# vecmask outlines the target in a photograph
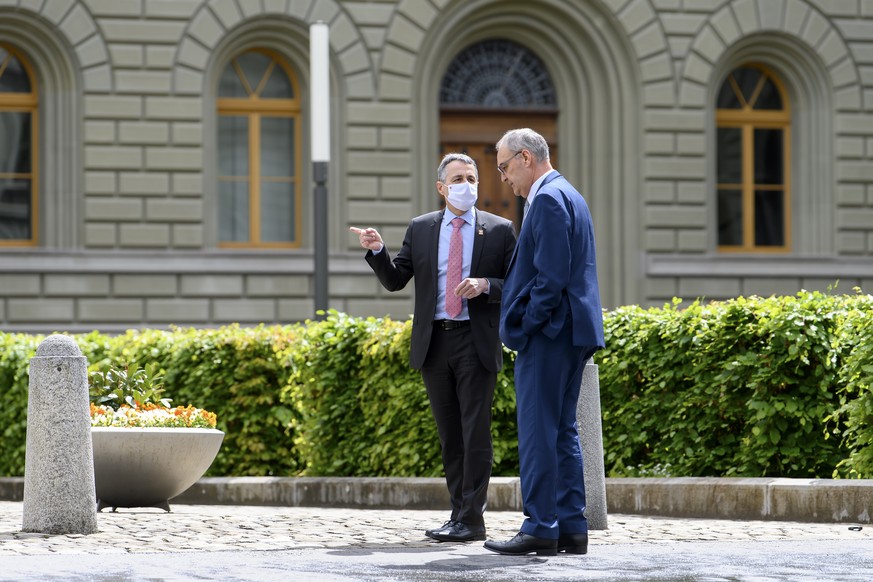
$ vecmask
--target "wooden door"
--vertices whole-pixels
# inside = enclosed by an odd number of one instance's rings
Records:
[[[524,112],[478,111],[445,108],[441,111],[440,128],[440,157],[452,152],[465,153],[476,161],[479,172],[479,183],[477,208],[510,219],[520,229],[524,199],[514,195],[510,187],[503,182],[498,171],[495,144],[507,130],[522,127],[530,127],[542,135],[549,144],[552,165],[557,168],[556,114],[552,112]]]

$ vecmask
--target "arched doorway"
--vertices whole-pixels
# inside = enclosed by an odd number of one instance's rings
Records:
[[[647,244],[641,225],[644,188],[640,180],[644,167],[642,125],[643,98],[649,90],[660,91],[661,84],[650,78],[644,83],[632,41],[604,2],[549,2],[470,0],[450,3],[431,20],[422,40],[411,83],[415,135],[411,173],[416,190],[413,209],[421,214],[436,207],[433,170],[443,144],[473,148],[473,128],[469,122],[461,133],[461,141],[448,142],[449,117],[460,113],[454,109],[464,107],[477,124],[485,125],[494,114],[521,114],[490,128],[488,139],[477,141],[491,147],[507,128],[530,125],[548,136],[561,172],[587,199],[597,234],[598,270],[602,304],[607,307],[637,303],[645,292],[641,251]],[[527,102],[500,109],[484,106],[482,99],[446,99],[440,103],[442,86],[456,82],[448,71],[453,62],[480,42],[511,39],[510,47],[520,45],[546,64],[531,69],[538,73],[548,73],[546,87],[553,88],[554,95],[545,105]],[[498,77],[504,90],[517,90],[536,77],[508,75],[511,56],[502,51],[496,76],[480,69],[460,70],[460,88],[477,86],[489,78]],[[497,178],[496,157],[482,163],[482,177]],[[537,124],[536,112],[544,112],[554,124],[554,132]],[[472,67],[482,60],[474,57]],[[480,104],[479,110],[467,104]]]
[[[442,80],[440,88],[440,155],[450,152],[462,152],[472,157],[478,165],[480,177],[478,208],[511,219],[520,228],[523,201],[514,196],[510,188],[501,182],[497,169],[495,143],[507,130],[520,127],[529,127],[542,134],[549,144],[552,164],[557,167],[558,144],[556,126],[558,112],[556,94],[551,78],[542,60],[530,50],[515,42],[503,39],[489,39],[472,44],[455,56]]]

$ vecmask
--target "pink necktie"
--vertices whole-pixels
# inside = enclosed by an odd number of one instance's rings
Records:
[[[450,240],[447,268],[445,296],[445,308],[447,315],[451,318],[456,318],[461,314],[462,306],[462,299],[454,294],[455,288],[460,284],[462,272],[463,256],[463,243],[461,233],[461,227],[465,221],[462,218],[458,217],[452,220],[453,230]]]

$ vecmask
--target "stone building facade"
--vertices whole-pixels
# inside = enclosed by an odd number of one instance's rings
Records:
[[[353,315],[410,315],[412,291],[389,294],[376,283],[348,226],[376,226],[395,251],[412,216],[437,208],[435,168],[442,152],[453,149],[474,151],[491,209],[515,217],[515,203],[500,186],[490,147],[503,130],[523,125],[540,128],[553,146],[557,168],[584,193],[594,216],[604,306],[657,305],[676,297],[713,299],[829,288],[873,287],[873,0],[0,0],[0,107],[0,330],[45,331],[288,322],[314,317],[313,188],[309,150],[309,25],[322,20],[330,27],[331,149],[328,183],[329,306]]]

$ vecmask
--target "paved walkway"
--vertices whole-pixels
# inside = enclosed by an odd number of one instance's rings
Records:
[[[484,550],[481,543],[445,544],[428,540],[422,531],[444,521],[446,512],[428,511],[174,504],[170,513],[151,508],[108,510],[98,514],[99,533],[86,536],[22,533],[23,503],[0,501],[0,580],[279,580],[515,580],[519,579],[590,580],[869,580],[873,571],[873,528],[838,524],[662,518],[610,514],[608,530],[592,532],[588,556],[506,558]],[[518,512],[489,512],[486,516],[489,539],[507,539],[515,533],[523,517]]]

